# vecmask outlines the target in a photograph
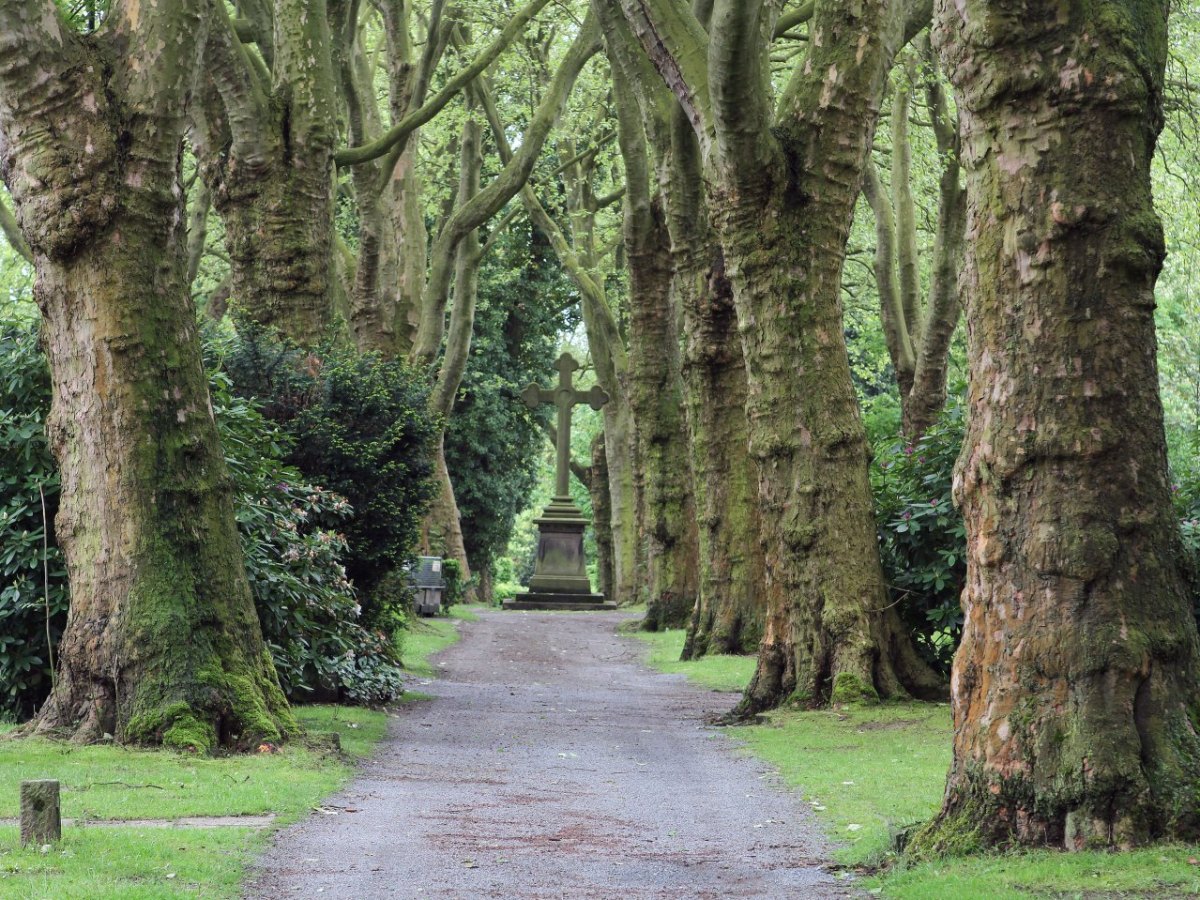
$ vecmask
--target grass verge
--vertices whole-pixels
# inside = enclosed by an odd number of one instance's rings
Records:
[[[276,813],[278,825],[299,819],[352,775],[354,758],[367,755],[387,730],[387,713],[341,706],[294,707],[298,719],[308,732],[339,732],[344,756],[311,749],[298,740],[277,753],[215,757],[202,757],[105,745],[81,747],[39,739],[0,741],[0,818],[19,815],[19,781],[48,777],[61,781],[63,817],[89,820],[168,819],[196,816],[228,816]],[[0,827],[0,897],[161,898],[180,896],[236,897],[245,866],[270,832],[237,827],[178,829],[158,827],[66,827],[63,841],[43,854],[39,848],[20,850],[16,827]]]
[[[1200,849],[1193,847],[1161,847],[1131,852],[1019,852],[945,859],[915,864],[896,858],[890,849],[895,833],[908,825],[930,819],[940,804],[951,752],[950,710],[946,704],[901,703],[817,711],[779,710],[766,717],[766,724],[730,729],[733,737],[745,742],[748,751],[776,767],[787,784],[801,793],[837,844],[836,862],[869,871],[884,867],[860,883],[874,894],[905,900],[1045,898],[1171,898],[1200,895]],[[649,664],[660,671],[683,674],[699,685],[720,690],[742,690],[753,674],[754,658],[717,656],[679,663],[685,632],[670,631],[655,634],[633,633],[650,646]]]
[[[451,606],[447,617],[414,618],[409,628],[401,634],[399,648],[405,671],[418,676],[428,678],[435,677],[436,673],[431,657],[460,640],[459,623],[478,619],[471,607],[464,605]]]
[[[681,630],[650,632],[631,629],[627,633],[646,643],[650,649],[647,662],[652,667],[665,673],[686,675],[690,680],[712,690],[732,692],[742,692],[755,671],[756,657],[724,655],[705,657],[698,661],[681,662],[679,658],[682,649],[685,632]]]

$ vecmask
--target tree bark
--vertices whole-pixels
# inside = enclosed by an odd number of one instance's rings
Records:
[[[699,658],[708,653],[747,653],[757,649],[762,636],[766,606],[765,565],[757,491],[757,473],[748,449],[748,425],[745,412],[747,390],[745,366],[737,334],[736,313],[720,247],[704,240],[687,250],[678,270],[676,290],[684,309],[686,342],[683,372],[692,446],[692,465],[699,518],[701,592],[689,628],[684,658]]]
[[[68,732],[77,740],[159,743],[182,749],[243,748],[297,731],[261,635],[241,557],[228,478],[209,401],[194,310],[188,296],[180,163],[185,101],[195,77],[205,22],[200,3],[178,0],[147,8],[116,2],[100,35],[80,39],[37,3],[0,1],[0,115],[4,174],[37,266],[34,294],[43,315],[42,340],[51,364],[54,397],[48,427],[63,483],[55,531],[67,562],[72,598],[53,691],[32,726],[36,732]]]
[[[600,592],[608,599],[615,598],[612,523],[610,504],[610,494],[604,433],[597,434],[592,443],[591,478],[588,485],[592,502],[593,526],[597,550],[597,562]]]
[[[790,699],[809,704],[939,693],[936,677],[919,659],[886,599],[867,473],[868,449],[856,402],[843,333],[840,278],[851,221],[887,75],[905,30],[907,5],[880,0],[815,6],[809,52],[776,105],[767,93],[767,43],[774,24],[765,5],[715,0],[708,34],[672,0],[622,0],[625,12],[649,55],[689,116],[706,159],[713,220],[728,266],[746,366],[750,451],[757,464],[759,501],[764,527],[768,611],[757,670],[740,707],[746,714]]]
[[[678,320],[672,304],[673,261],[662,194],[651,190],[649,152],[637,100],[619,64],[612,65],[620,144],[626,175],[624,237],[630,285],[629,366],[629,402],[632,414],[638,475],[641,480],[639,530],[645,551],[645,573],[641,585],[648,605],[643,627],[649,630],[685,627],[691,618],[699,590],[699,547],[681,388]]]
[[[967,180],[969,248],[964,273],[971,369],[968,431],[954,487],[968,530],[968,573],[963,597],[964,637],[953,668],[954,756],[941,815],[917,841],[918,849],[1013,843],[1062,847],[1129,846],[1160,838],[1195,840],[1200,831],[1200,740],[1195,726],[1200,643],[1177,565],[1178,534],[1172,511],[1155,356],[1154,287],[1164,256],[1163,234],[1151,200],[1151,162],[1162,117],[1163,75],[1167,51],[1166,2],[1074,2],[1048,10],[971,0],[940,4],[935,38],[958,97]]]
[[[202,109],[196,109],[195,148],[216,209],[225,224],[225,242],[230,257],[234,306],[259,324],[271,327],[301,346],[313,346],[329,335],[334,319],[333,250],[333,155],[337,132],[332,42],[325,0],[314,6],[306,0],[284,0],[274,13],[272,84],[264,85],[222,9],[214,9],[212,34],[206,48],[208,87]]]
[[[422,549],[425,554],[454,559],[460,563],[462,581],[466,582],[471,576],[467,558],[460,516],[445,458],[444,436],[437,442],[434,477],[439,489],[431,503],[422,527]]]

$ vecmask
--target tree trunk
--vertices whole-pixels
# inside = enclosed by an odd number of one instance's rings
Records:
[[[242,562],[227,473],[209,400],[195,313],[187,294],[186,245],[180,176],[183,103],[197,60],[201,13],[184,2],[164,2],[147,11],[115,4],[104,32],[128,55],[111,67],[92,41],[69,33],[52,14],[14,20],[0,10],[0,122],[5,138],[6,178],[36,261],[35,296],[43,314],[42,340],[51,364],[54,398],[48,426],[63,485],[55,532],[67,562],[72,598],[54,688],[33,726],[37,732],[68,732],[82,742],[113,735],[118,742],[160,743],[181,749],[244,748],[297,731],[264,644]],[[47,131],[43,117],[53,108],[56,128]]]
[[[612,539],[613,599],[622,606],[635,603],[638,597],[637,566],[638,561],[637,500],[632,444],[632,417],[627,402],[619,397],[604,406],[604,439],[609,491],[609,526]]]
[[[940,4],[936,39],[958,95],[967,176],[969,249],[963,275],[968,311],[971,372],[968,431],[955,483],[969,538],[964,634],[953,668],[954,756],[941,816],[916,842],[919,849],[1010,843],[1064,847],[1129,846],[1158,838],[1195,840],[1200,834],[1200,742],[1196,728],[1200,643],[1177,566],[1178,534],[1172,512],[1155,356],[1154,286],[1164,255],[1162,230],[1152,207],[1150,169],[1159,127],[1167,44],[1165,3],[1072,4],[1045,11],[972,0]]]
[[[749,452],[745,406],[747,395],[746,372],[738,336],[731,286],[725,276],[723,256],[719,247],[711,245],[696,252],[693,263],[681,261],[676,289],[683,305],[686,340],[683,372],[692,446],[692,463],[699,522],[701,591],[687,637],[684,658],[698,658],[708,653],[742,653],[754,651],[761,640],[766,606],[765,567],[757,493],[757,474]]]
[[[639,573],[639,587],[645,594],[648,608],[642,627],[651,630],[683,627],[690,621],[698,593],[698,537],[686,439],[679,356],[679,326],[672,302],[673,265],[663,195],[651,189],[649,152],[637,100],[622,69],[614,63],[612,69],[618,113],[620,145],[626,173],[624,228],[630,302],[628,400],[631,409],[639,481],[639,535],[644,554],[645,574]]]
[[[275,329],[300,346],[312,346],[328,336],[333,320],[332,281],[332,248],[333,220],[331,147],[312,148],[287,146],[276,149],[280,156],[267,160],[258,168],[227,157],[220,169],[207,168],[216,208],[225,225],[225,243],[230,257],[234,306],[255,322]]]
[[[429,402],[431,414],[444,423],[452,414],[455,399],[469,359],[478,289],[478,277],[482,251],[477,230],[471,230],[456,247],[455,293],[445,350]],[[426,534],[442,534],[443,554],[458,560],[465,581],[471,576],[461,526],[461,518],[445,459],[443,431],[438,444],[437,476],[440,483],[439,496],[427,513]],[[469,117],[462,126],[460,178],[458,201],[460,208],[478,193],[482,166],[481,145],[481,127]]]
[[[604,434],[597,434],[592,443],[592,460],[589,490],[592,502],[593,526],[596,544],[600,592],[608,599],[614,599],[613,545],[609,487]]]
[[[205,46],[206,79],[201,102],[195,104],[193,140],[201,170],[225,227],[225,242],[230,258],[234,307],[259,324],[271,327],[301,346],[312,346],[328,336],[334,320],[333,225],[333,147],[337,137],[334,76],[329,21],[325,0],[280,0],[274,16],[271,85],[266,85],[244,51],[223,9],[214,11],[212,33]]]
[[[745,712],[756,711],[789,699],[807,704],[937,694],[940,688],[933,674],[921,664],[888,601],[879,558],[868,472],[869,449],[857,407],[842,326],[840,276],[856,190],[828,186],[800,209],[778,200],[791,192],[778,189],[761,205],[717,200],[719,229],[731,263],[731,277],[747,366],[750,449],[759,471],[759,501],[765,523],[768,611],[757,670],[742,705]]]
[[[461,520],[445,458],[444,437],[437,444],[434,476],[438,486],[438,490],[430,505],[423,524],[423,553],[453,559],[459,562],[461,569],[461,578],[464,583],[471,577],[461,524]]]

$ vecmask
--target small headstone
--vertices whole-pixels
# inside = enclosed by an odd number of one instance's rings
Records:
[[[60,783],[55,780],[23,781],[20,786],[20,838],[22,847],[30,845],[42,845],[57,842],[61,837]]]

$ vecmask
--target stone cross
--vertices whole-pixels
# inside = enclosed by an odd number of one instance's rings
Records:
[[[570,431],[572,407],[585,402],[598,412],[608,401],[610,397],[598,386],[594,386],[587,392],[576,390],[572,382],[572,374],[581,367],[570,354],[564,352],[553,366],[559,373],[558,386],[553,390],[542,389],[537,383],[530,383],[521,393],[522,399],[532,410],[542,403],[554,403],[557,409],[557,429],[556,496],[567,497],[569,492]]]

